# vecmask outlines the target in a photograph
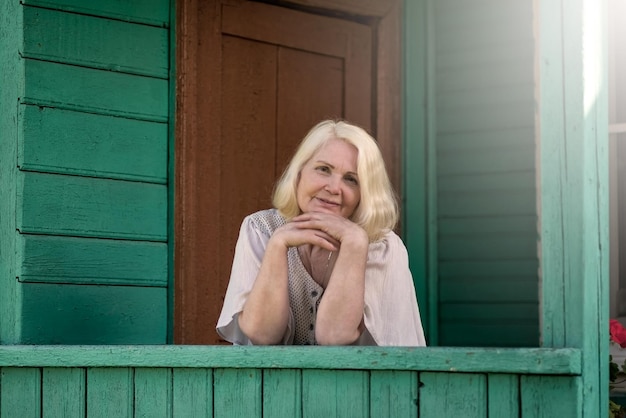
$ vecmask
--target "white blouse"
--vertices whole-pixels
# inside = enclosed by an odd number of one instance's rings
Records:
[[[401,239],[393,232],[388,232],[382,239],[369,245],[365,277],[364,323],[366,329],[354,345],[405,346],[425,346],[426,342],[423,331],[411,273],[409,269],[407,251]],[[225,340],[238,345],[252,344],[239,327],[237,317],[243,307],[259,271],[267,243],[274,231],[286,222],[275,208],[257,212],[246,217],[243,221],[236,246],[231,275],[222,310],[216,327],[217,331]],[[315,345],[315,320],[319,303],[325,291],[310,275],[305,268],[295,247],[288,250],[290,317],[282,343],[288,345]]]

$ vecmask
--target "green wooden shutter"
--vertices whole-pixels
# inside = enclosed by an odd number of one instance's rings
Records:
[[[539,344],[538,270],[535,150],[535,101],[533,15],[532,2],[501,2],[496,0],[479,2],[425,1],[407,5],[406,60],[405,140],[406,160],[405,193],[406,197],[405,216],[406,234],[420,302],[428,308],[422,311],[431,343],[440,345],[511,346],[535,346]]]
[[[1,131],[2,141],[17,140],[12,176],[0,181],[13,183],[16,197],[11,206],[4,205],[2,215],[13,213],[15,227],[3,241],[12,242],[15,249],[13,292],[20,297],[5,302],[5,309],[13,310],[17,330],[3,333],[10,342],[34,344],[76,343],[166,343],[167,334],[168,300],[168,186],[170,5],[168,0],[135,0],[131,2],[90,2],[83,0],[29,0],[9,11],[18,17],[19,49],[10,51],[9,61],[18,68],[20,91],[3,97],[4,106],[13,103],[14,124]],[[2,286],[7,286],[5,275]]]

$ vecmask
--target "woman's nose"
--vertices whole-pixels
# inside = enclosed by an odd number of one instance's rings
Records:
[[[340,191],[340,179],[334,176],[330,176],[327,182],[326,187],[327,191],[330,193],[334,194],[338,194]]]

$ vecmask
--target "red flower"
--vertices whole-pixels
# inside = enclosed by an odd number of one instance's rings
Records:
[[[622,348],[626,348],[626,330],[619,321],[612,319],[610,321],[610,334],[612,341],[620,345]]]

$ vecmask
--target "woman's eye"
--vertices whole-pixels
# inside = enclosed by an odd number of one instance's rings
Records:
[[[317,170],[325,173],[331,172],[330,171],[329,167],[325,166],[321,166],[317,167]]]
[[[360,185],[359,184],[357,179],[353,177],[347,177],[345,178],[347,182],[356,186]]]

